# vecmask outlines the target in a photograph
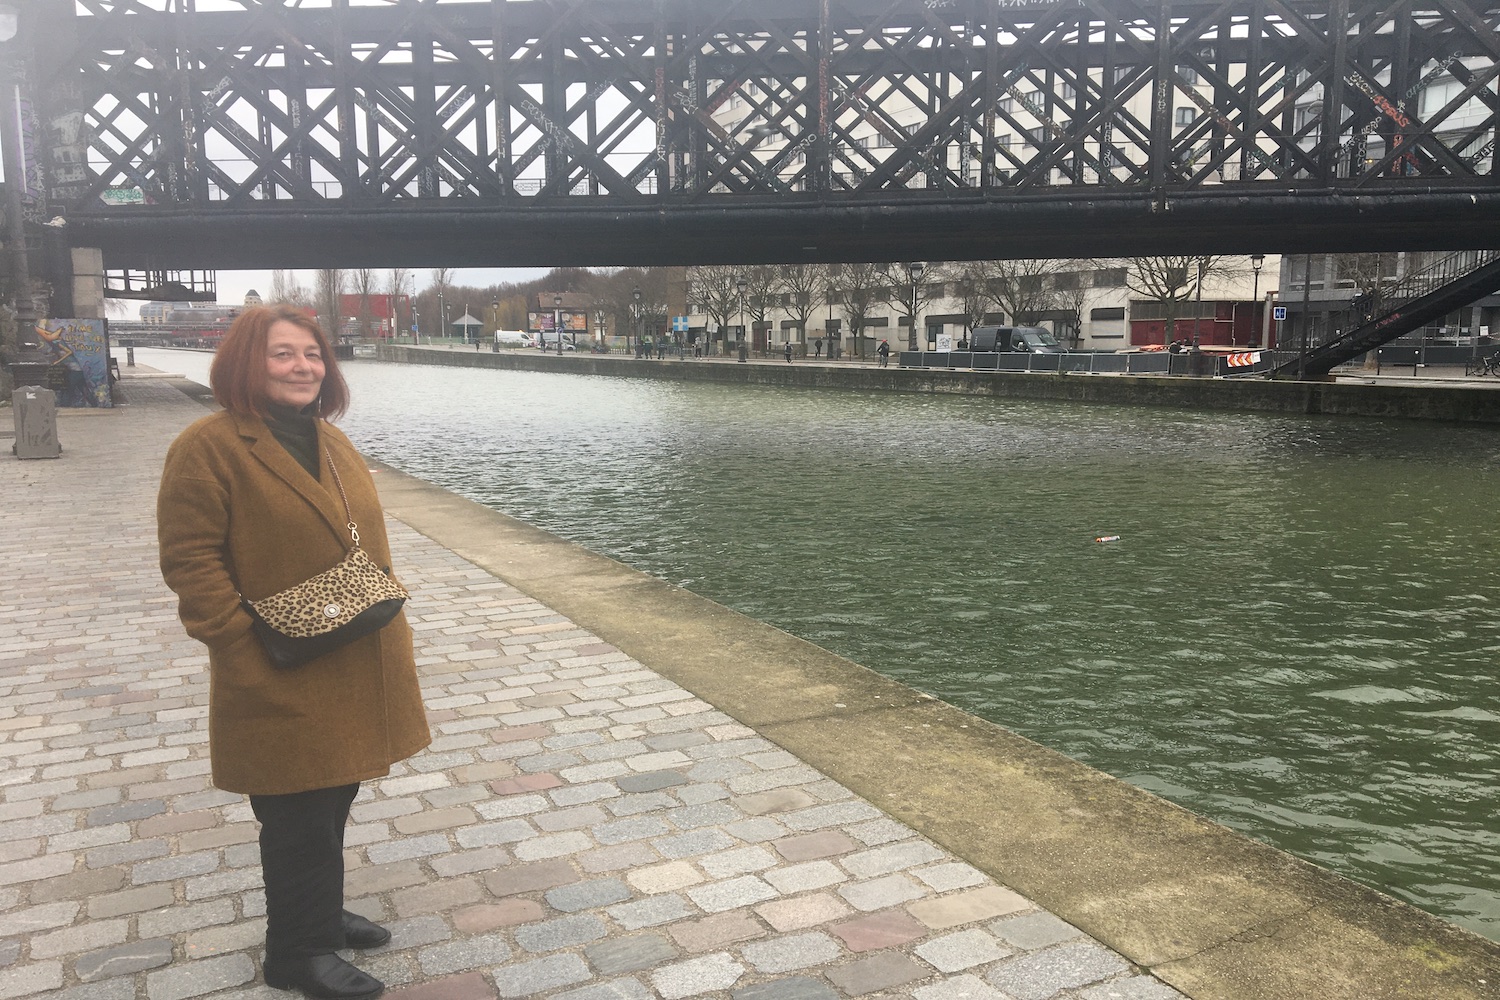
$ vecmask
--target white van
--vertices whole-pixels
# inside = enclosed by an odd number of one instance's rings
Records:
[[[497,330],[494,335],[496,343],[503,347],[530,348],[535,346],[535,340],[533,335],[527,331]]]

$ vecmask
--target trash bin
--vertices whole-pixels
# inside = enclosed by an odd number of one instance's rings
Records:
[[[738,362],[748,362],[748,346],[744,341],[740,341],[738,345]]]
[[[60,456],[61,449],[57,431],[56,396],[52,390],[34,385],[16,386],[12,396],[15,433],[14,453],[21,459],[55,458]]]

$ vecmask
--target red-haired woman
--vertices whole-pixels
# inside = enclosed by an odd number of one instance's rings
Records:
[[[208,646],[210,675],[209,735],[213,782],[220,789],[247,794],[260,826],[260,849],[266,893],[267,943],[264,977],[268,985],[330,1000],[367,1000],[382,993],[384,985],[335,954],[340,948],[375,948],[390,939],[388,930],[343,909],[343,830],[360,781],[388,774],[390,765],[427,747],[430,738],[415,671],[411,631],[402,614],[375,632],[290,671],[273,667],[240,600],[259,600],[301,583],[339,562],[349,547],[348,520],[359,524],[360,545],[381,567],[391,565],[383,514],[367,464],[347,438],[324,419],[344,412],[348,390],[317,322],[294,308],[249,309],[233,322],[212,364],[209,381],[223,410],[198,420],[181,434],[168,451],[158,501],[160,561],[164,579],[177,595],[185,631]]]

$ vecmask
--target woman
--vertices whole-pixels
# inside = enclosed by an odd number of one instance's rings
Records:
[[[381,506],[365,462],[347,438],[324,419],[344,412],[348,390],[317,322],[291,307],[249,309],[233,322],[209,370],[214,397],[225,408],[189,426],[169,448],[158,500],[160,563],[187,632],[208,646],[210,670],[210,750],[214,785],[247,795],[261,827],[260,848],[266,893],[267,943],[264,977],[268,985],[331,1000],[367,1000],[381,994],[384,985],[335,954],[340,948],[373,948],[390,940],[389,931],[343,909],[343,830],[360,781],[388,774],[390,765],[427,747],[430,739],[415,670],[411,631],[402,614],[377,631],[293,670],[272,668],[240,600],[259,600],[302,582],[338,563],[350,546],[347,521],[357,522],[361,547],[383,568],[391,563]],[[329,460],[342,483],[351,512],[347,514]]]

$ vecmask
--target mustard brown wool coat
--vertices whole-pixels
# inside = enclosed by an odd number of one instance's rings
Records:
[[[258,418],[220,411],[193,423],[169,448],[158,498],[160,563],[165,582],[179,597],[179,613],[188,634],[208,646],[210,665],[210,743],[213,783],[223,790],[252,794],[283,794],[344,785],[387,774],[391,764],[416,753],[431,742],[415,670],[411,630],[402,613],[382,629],[294,670],[271,667],[239,599],[258,600],[294,585],[334,565],[351,545],[341,498],[324,459],[320,479],[315,481]],[[318,421],[319,446],[330,451],[344,484],[363,548],[381,567],[392,563],[382,510],[368,467],[347,437],[327,422]]]

